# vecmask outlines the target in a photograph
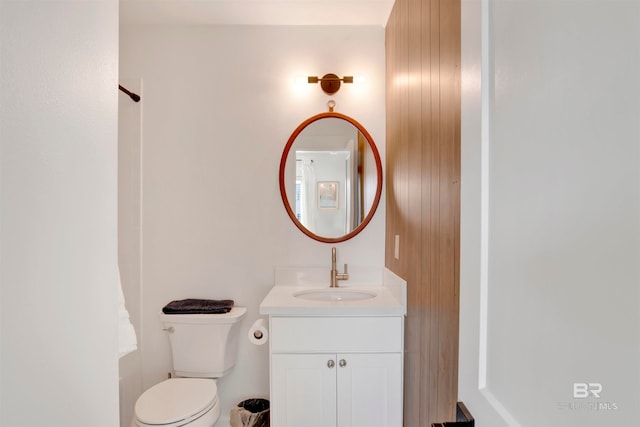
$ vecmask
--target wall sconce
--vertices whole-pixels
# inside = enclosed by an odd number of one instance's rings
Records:
[[[321,79],[316,76],[309,76],[307,80],[308,84],[315,84],[320,83],[321,88],[326,94],[331,95],[335,94],[340,88],[341,82],[346,83],[353,83],[354,79],[353,76],[345,76],[341,78],[334,74],[330,73],[324,75]]]

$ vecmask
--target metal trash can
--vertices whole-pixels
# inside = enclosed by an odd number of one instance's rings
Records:
[[[230,416],[230,423],[231,427],[270,427],[270,403],[268,399],[254,398],[242,401],[235,407],[231,409]]]

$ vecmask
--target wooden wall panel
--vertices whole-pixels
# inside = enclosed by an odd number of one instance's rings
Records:
[[[405,338],[405,427],[429,426],[432,422],[454,421],[457,392],[459,279],[460,141],[460,0],[396,0],[386,30],[387,112],[387,187],[386,266],[408,281],[408,309]],[[400,259],[394,258],[396,234],[400,236]]]

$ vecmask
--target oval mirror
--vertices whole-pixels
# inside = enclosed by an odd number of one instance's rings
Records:
[[[372,138],[364,127],[351,117],[331,111],[319,114],[306,120],[297,127],[289,138],[282,155],[279,174],[281,196],[286,210],[293,222],[303,233],[316,240],[328,243],[342,242],[353,237],[365,228],[372,218],[378,206],[382,190],[382,167],[379,153]]]

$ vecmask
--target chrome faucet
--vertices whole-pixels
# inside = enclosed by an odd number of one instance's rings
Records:
[[[338,280],[346,280],[350,277],[347,272],[347,263],[344,264],[344,273],[338,273],[336,266],[336,248],[332,246],[331,257],[331,278],[330,287],[333,288],[338,287]]]

